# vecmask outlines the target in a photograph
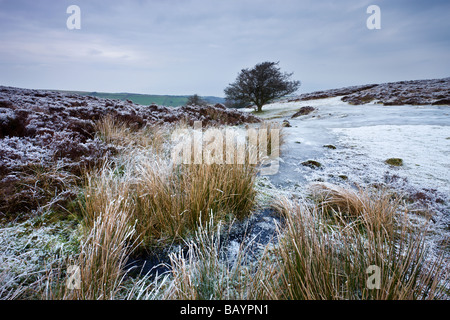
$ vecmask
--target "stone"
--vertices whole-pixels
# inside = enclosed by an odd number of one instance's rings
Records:
[[[295,114],[291,116],[291,118],[295,118],[300,116],[307,115],[314,111],[316,109],[310,106],[303,106],[305,107],[301,107]]]
[[[393,166],[402,166],[403,164],[403,160],[400,158],[390,158],[386,160],[385,163],[390,165]]]
[[[285,120],[282,122],[282,126],[285,127],[291,127],[291,125],[289,121],[287,120]]]
[[[310,167],[310,168],[314,169],[322,167],[322,164],[320,162],[313,160],[308,160],[301,163],[304,166]]]

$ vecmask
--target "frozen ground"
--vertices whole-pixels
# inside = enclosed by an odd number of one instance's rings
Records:
[[[341,101],[341,96],[318,100],[274,103],[263,107],[264,113],[262,117],[269,119],[288,120],[291,126],[285,128],[285,143],[282,149],[280,168],[278,174],[267,177],[272,184],[282,191],[300,197],[304,196],[308,191],[308,185],[319,182],[366,186],[381,185],[393,188],[406,197],[411,212],[428,211],[433,217],[433,227],[439,235],[438,243],[447,237],[450,230],[450,106],[413,106],[409,105],[395,106],[384,106],[380,104],[350,105]],[[306,116],[290,117],[303,106],[313,106],[316,110]],[[384,163],[387,158],[401,158],[404,166],[396,167]],[[309,159],[319,162],[321,166],[312,168],[301,164]]]

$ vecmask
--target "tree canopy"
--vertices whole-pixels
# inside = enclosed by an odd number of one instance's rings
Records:
[[[279,62],[262,62],[249,69],[242,69],[234,82],[230,84],[224,91],[226,96],[226,100],[234,102],[238,104],[252,104],[256,105],[258,112],[262,110],[263,105],[283,96],[294,93],[300,86],[300,81],[289,80],[293,73],[283,73],[278,66]]]

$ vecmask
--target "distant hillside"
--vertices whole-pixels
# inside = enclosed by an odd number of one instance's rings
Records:
[[[145,105],[149,105],[154,104],[162,106],[171,106],[173,107],[185,105],[188,99],[189,95],[156,95],[146,94],[124,93],[91,92],[81,91],[62,91],[65,92],[72,93],[84,96],[90,96],[107,99],[115,99],[124,101],[129,100],[136,104]],[[200,97],[209,104],[224,103],[225,99],[223,98],[211,96]]]
[[[361,105],[375,101],[380,104],[389,105],[450,105],[450,77],[440,79],[416,80],[394,82],[378,84],[372,84],[353,86],[336,89],[326,90],[303,94],[295,98],[290,98],[289,101],[301,101],[326,98],[333,97],[342,96],[341,100],[356,105]]]

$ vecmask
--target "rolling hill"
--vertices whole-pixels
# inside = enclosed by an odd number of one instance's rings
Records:
[[[123,93],[94,92],[82,91],[61,91],[65,92],[77,94],[83,96],[90,96],[107,99],[115,99],[124,101],[129,100],[136,104],[143,105],[149,105],[154,104],[162,106],[168,106],[175,107],[185,105],[188,99],[189,95],[155,95],[149,94]],[[201,98],[210,104],[222,103],[226,102],[224,98],[210,96],[202,96]]]

